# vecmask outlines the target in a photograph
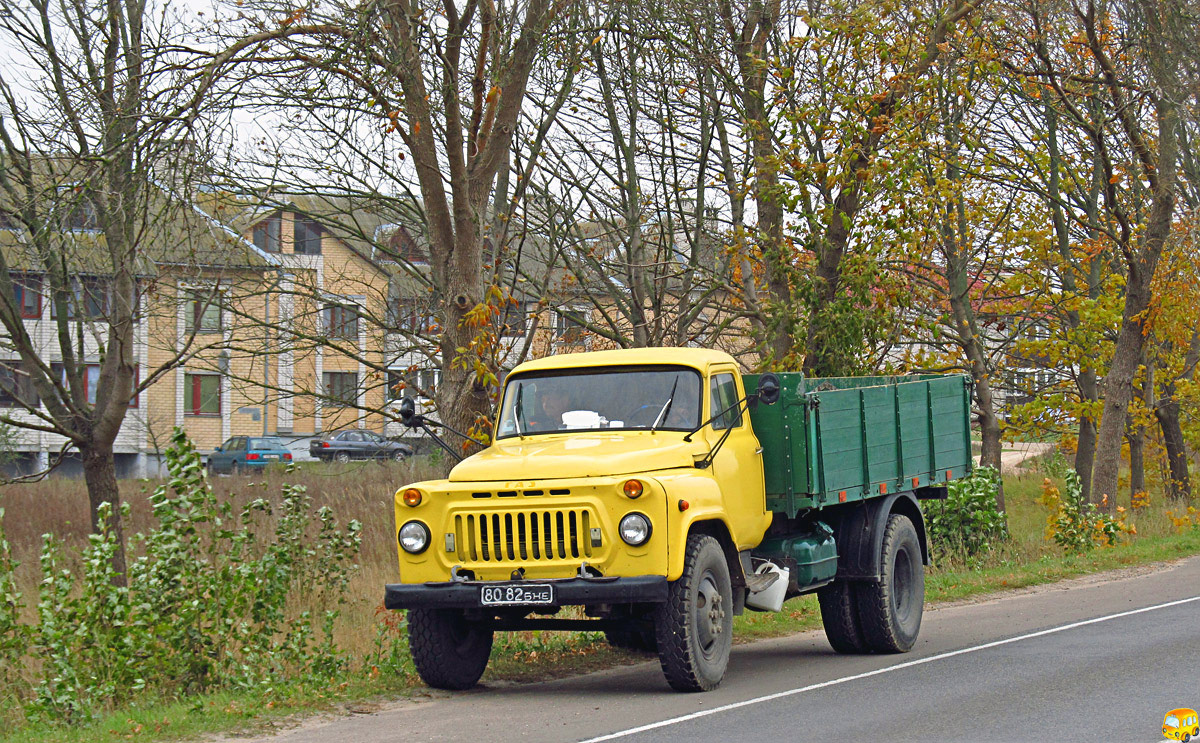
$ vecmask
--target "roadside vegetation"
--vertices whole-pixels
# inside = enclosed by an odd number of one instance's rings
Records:
[[[0,597],[0,715],[10,740],[151,740],[263,725],[286,715],[327,709],[370,711],[384,698],[425,693],[408,654],[403,614],[381,609],[382,584],[396,578],[390,499],[397,483],[438,475],[444,465],[421,458],[406,464],[365,463],[271,470],[259,477],[207,479],[189,441],[179,435],[170,450],[170,479],[122,483],[132,541],[128,586],[112,581],[109,536],[92,534],[81,483],[60,480],[4,488],[0,493]],[[1115,518],[1086,507],[1070,469],[1055,452],[1030,470],[1005,479],[1007,514],[995,511],[996,473],[985,468],[955,485],[947,502],[926,504],[936,561],[926,582],[930,602],[960,599],[1125,566],[1158,562],[1200,552],[1200,517],[1194,507],[1147,494],[1117,504]],[[607,646],[601,633],[542,632],[501,633],[485,681],[536,681],[653,658]],[[735,623],[739,642],[820,627],[816,600],[809,596],[789,602],[781,613],[747,613]]]

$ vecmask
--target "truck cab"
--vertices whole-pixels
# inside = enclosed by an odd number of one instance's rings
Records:
[[[686,533],[695,521],[713,521],[740,550],[758,545],[771,521],[765,502],[761,449],[746,415],[739,412],[717,415],[745,396],[734,360],[720,352],[692,349],[642,349],[556,356],[521,365],[507,377],[493,445],[455,466],[446,480],[417,483],[402,489],[395,505],[399,527],[417,517],[429,529],[434,548],[415,554],[400,550],[400,573],[403,584],[449,580],[452,574],[482,581],[508,580],[516,569],[527,579],[562,579],[584,574],[597,577],[651,576],[676,580],[683,570],[681,550],[671,550],[672,534]],[[709,466],[698,468],[724,434],[728,437]],[[420,506],[408,506],[403,495],[410,489],[421,493]]]

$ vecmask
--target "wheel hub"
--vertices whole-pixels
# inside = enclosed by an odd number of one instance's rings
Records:
[[[697,627],[700,643],[700,647],[706,651],[710,649],[717,643],[724,631],[726,613],[721,594],[712,575],[706,573],[699,587],[696,604]]]

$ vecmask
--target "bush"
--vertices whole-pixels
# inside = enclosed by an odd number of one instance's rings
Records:
[[[78,722],[141,694],[171,698],[216,688],[249,688],[297,677],[329,677],[341,671],[347,660],[330,638],[336,608],[315,619],[309,612],[288,611],[300,593],[327,596],[326,606],[339,606],[360,545],[360,526],[355,520],[341,528],[328,507],[314,511],[304,488],[283,484],[277,506],[260,497],[234,514],[229,503],[218,503],[207,480],[200,456],[182,431],[177,429],[166,457],[170,478],[150,496],[156,527],[131,539],[133,559],[122,587],[111,565],[116,540],[109,532],[91,535],[76,571],[64,567],[61,544],[49,534],[44,538],[36,625],[20,626],[20,596],[12,591],[15,563],[7,558],[7,545],[0,539],[0,653],[12,655],[10,638],[26,632],[33,640],[26,657],[29,685],[22,691],[17,679],[3,678],[8,696],[18,693],[31,717],[53,721]]]
[[[1000,485],[999,474],[995,468],[979,467],[970,477],[949,483],[947,499],[927,502],[925,509],[928,532],[933,548],[944,554],[956,552],[975,555],[991,551],[996,544],[1008,537],[1006,517],[1003,511],[998,510],[996,500]]]
[[[1136,529],[1132,525],[1126,524],[1124,507],[1118,507],[1118,516],[1114,517],[1099,510],[1096,505],[1087,501],[1082,492],[1081,480],[1075,470],[1067,470],[1064,476],[1065,494],[1061,493],[1047,477],[1044,481],[1041,502],[1049,509],[1046,539],[1052,539],[1068,553],[1079,554],[1089,551],[1097,545],[1114,546],[1122,533],[1136,534]]]

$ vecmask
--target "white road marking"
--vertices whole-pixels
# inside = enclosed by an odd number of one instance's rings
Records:
[[[1072,623],[1052,628],[914,660],[863,673],[762,696],[640,726],[585,740],[580,743],[599,743],[681,723],[731,710],[800,694],[962,655],[1129,616],[1200,601],[1200,595],[1188,598]]]

